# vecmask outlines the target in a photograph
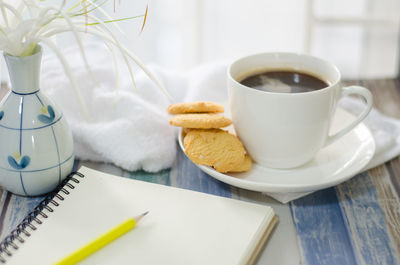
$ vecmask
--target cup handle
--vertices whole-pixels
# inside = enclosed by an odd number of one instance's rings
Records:
[[[367,105],[364,111],[358,116],[356,120],[355,120],[346,127],[333,135],[329,136],[328,135],[327,141],[326,141],[324,146],[327,146],[331,144],[346,134],[350,131],[366,118],[372,108],[373,101],[371,92],[367,89],[363,87],[359,86],[347,86],[349,87],[344,87],[342,88],[342,92],[340,98],[342,98],[347,95],[353,94],[357,94],[360,95],[365,98]]]

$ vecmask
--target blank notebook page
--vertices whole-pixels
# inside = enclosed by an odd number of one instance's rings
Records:
[[[67,195],[62,194],[65,200],[54,199],[61,204],[57,207],[53,206],[54,212],[43,210],[49,217],[45,219],[39,216],[43,223],[32,233],[13,255],[6,264],[52,264],[126,219],[149,211],[148,215],[143,218],[134,229],[78,264],[169,264],[174,265],[185,264],[216,264],[220,265],[247,264],[257,246],[274,217],[273,211],[270,207],[202,193],[155,184],[118,177],[83,167],[78,171],[84,175],[79,184],[69,181],[76,187]]]

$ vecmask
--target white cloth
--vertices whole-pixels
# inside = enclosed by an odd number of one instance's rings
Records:
[[[104,47],[94,43],[89,43],[86,47],[87,54],[91,68],[98,85],[93,82],[84,65],[78,49],[74,48],[66,49],[64,53],[79,84],[89,112],[90,120],[85,119],[75,93],[58,59],[51,55],[44,58],[42,65],[41,84],[42,89],[59,105],[68,119],[74,136],[76,156],[83,160],[98,161],[112,163],[129,171],[141,169],[151,172],[155,172],[171,166],[176,155],[176,141],[177,129],[168,124],[169,117],[165,108],[171,103],[166,95],[140,70],[134,72],[137,89],[133,86],[127,70],[123,63],[119,63],[119,71],[120,89],[116,93],[115,82],[116,76],[110,54]],[[227,102],[226,79],[226,73],[227,63],[219,62],[199,66],[188,72],[174,72],[154,66],[150,68],[168,90],[176,102],[203,100],[219,102]],[[370,168],[385,162],[400,154],[400,121],[380,114],[377,110],[373,110],[365,122],[373,133],[376,143],[376,154],[366,169]],[[363,107],[363,102],[355,100],[347,99],[340,102],[340,106],[352,113],[359,113]],[[267,194],[284,203],[302,196],[308,193],[294,193],[292,194]]]

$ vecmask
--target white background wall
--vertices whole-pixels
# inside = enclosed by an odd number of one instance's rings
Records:
[[[337,0],[333,1],[317,0],[248,0],[244,1],[236,0],[141,0],[135,1],[121,0],[114,15],[118,17],[124,17],[143,12],[147,2],[149,6],[149,13],[145,30],[140,37],[137,33],[141,22],[121,22],[121,26],[130,36],[130,47],[148,62],[154,62],[172,68],[187,69],[203,62],[234,58],[244,54],[262,51],[282,51],[307,52],[310,10],[315,17],[328,17],[351,18],[364,17],[369,19],[382,18],[393,21],[393,23],[311,23],[310,40],[310,53],[327,59],[338,65],[345,77],[352,78],[375,77],[391,77],[397,75],[400,5],[400,0]],[[112,12],[112,0],[107,8]]]

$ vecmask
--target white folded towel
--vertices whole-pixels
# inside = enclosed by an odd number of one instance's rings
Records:
[[[67,49],[64,53],[79,83],[87,105],[91,120],[86,120],[82,114],[81,107],[76,99],[76,95],[58,60],[52,54],[45,57],[42,64],[41,84],[42,90],[50,96],[61,108],[68,119],[74,136],[76,156],[83,160],[99,161],[112,163],[130,171],[141,169],[151,172],[155,172],[171,166],[176,154],[176,141],[177,129],[168,124],[169,117],[165,109],[171,102],[140,69],[135,72],[136,89],[132,84],[127,70],[123,63],[119,63],[120,83],[120,90],[116,93],[115,82],[116,77],[111,57],[108,51],[102,45],[95,43],[88,43],[86,47],[87,55],[94,75],[99,84],[98,86],[92,81],[84,66],[79,50],[75,47]],[[188,72],[175,72],[155,66],[151,68],[173,97],[175,102],[202,100],[221,102],[227,102],[226,79],[227,63],[221,62],[202,65]],[[380,114],[377,110],[373,110],[365,122],[373,133],[376,143],[376,154],[367,167],[370,168],[380,164],[400,154],[400,121]],[[350,99],[340,101],[340,106],[352,113],[359,113],[363,106],[362,102]],[[281,202],[285,202],[306,195],[302,194],[268,194]]]

